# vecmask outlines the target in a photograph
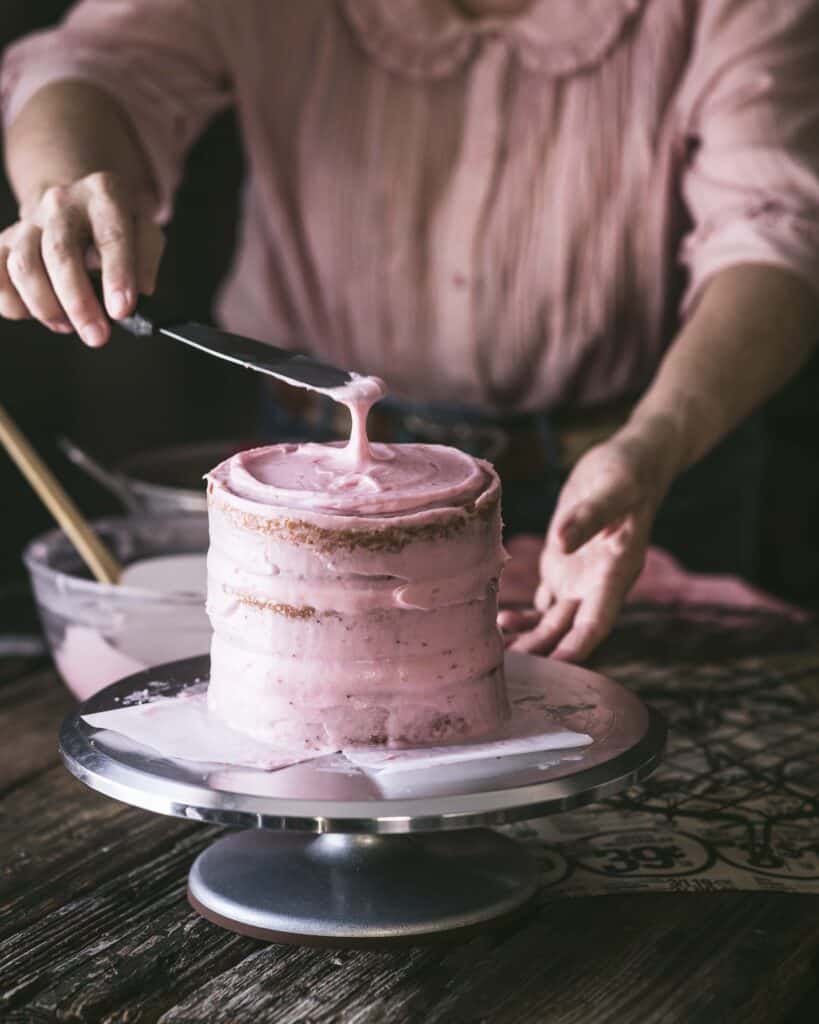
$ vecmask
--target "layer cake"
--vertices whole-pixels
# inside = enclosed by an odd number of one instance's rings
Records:
[[[454,449],[433,445],[367,445],[282,444],[243,452],[219,465],[208,477],[210,536],[207,606],[213,629],[208,700],[211,711],[234,728],[278,747],[333,750],[352,744],[425,745],[464,740],[493,733],[508,715],[502,667],[504,646],[497,625],[497,582],[503,563],[499,480],[490,465]]]

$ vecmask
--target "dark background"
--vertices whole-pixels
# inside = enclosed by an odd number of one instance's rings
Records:
[[[113,342],[100,351],[87,350],[76,338],[54,336],[37,324],[0,321],[0,401],[58,473],[85,511],[94,514],[115,509],[110,498],[71,467],[57,451],[54,438],[63,433],[104,460],[113,461],[129,453],[181,441],[252,437],[255,422],[256,390],[254,378],[162,339],[135,339],[117,330]],[[759,539],[761,571],[757,582],[780,595],[819,605],[819,361],[818,357],[763,413],[770,442],[766,484],[765,516]],[[243,171],[241,147],[232,115],[224,115],[214,122],[190,154],[161,272],[160,293],[194,319],[209,319],[214,291],[230,260],[237,217],[237,194]],[[53,524],[4,453],[0,452],[0,581],[21,575],[20,551],[25,541]],[[65,0],[3,0],[0,16],[0,49],[22,34],[53,22],[70,4]],[[16,203],[4,179],[0,181],[0,228],[16,220]]]

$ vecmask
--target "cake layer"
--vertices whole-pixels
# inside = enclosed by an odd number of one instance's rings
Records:
[[[480,507],[473,506],[468,510],[438,510],[435,519],[422,521],[362,519],[352,524],[346,518],[335,526],[327,526],[327,516],[250,515],[226,503],[224,497],[211,491],[209,501],[211,544],[209,571],[218,582],[234,589],[268,588],[279,577],[319,579],[403,580],[407,583],[454,578],[484,566],[487,580],[498,576],[505,557],[500,546],[498,495]]]
[[[400,695],[383,693],[375,686],[362,685],[347,693],[338,692],[335,703],[310,704],[310,698],[296,686],[277,693],[271,690],[263,660],[249,652],[241,652],[217,643],[212,654],[212,678],[241,678],[240,686],[208,686],[208,703],[211,711],[233,728],[278,747],[331,751],[358,744],[382,744],[390,746],[417,746],[467,740],[491,734],[509,714],[502,670],[499,666],[477,678],[460,680],[449,689],[441,688]]]
[[[486,595],[487,577],[496,579],[501,567],[499,558],[491,566],[484,562],[452,573],[443,578],[436,576],[425,579],[416,579],[390,574],[371,576],[360,573],[343,575],[331,572],[324,575],[287,572],[275,567],[272,572],[263,575],[232,564],[228,553],[212,547],[208,557],[209,572],[212,585],[210,603],[217,615],[219,608],[236,599],[250,604],[287,607],[308,613],[325,610],[335,610],[342,606],[351,611],[366,611],[393,607],[424,609],[443,608],[466,601],[480,599]],[[221,597],[221,605],[216,604],[217,597]]]
[[[497,488],[493,481],[485,494],[468,508],[437,510],[432,520],[425,515],[386,519],[366,518],[337,520],[326,516],[251,515],[236,508],[224,495],[211,490],[209,506],[211,543],[208,558],[209,587],[266,602],[319,609],[392,607],[440,607],[484,596],[488,582],[499,577],[505,555],[500,544]]]
[[[212,648],[221,652],[220,664],[227,664],[228,647],[238,661],[240,653],[251,659],[255,678],[264,678],[270,692],[298,687],[300,692],[310,691],[310,700],[317,703],[333,703],[335,691],[365,686],[374,679],[386,695],[394,696],[454,684],[459,679],[475,677],[497,666],[503,656],[503,645],[494,623],[494,603],[486,600],[450,607],[445,615],[434,611],[398,610],[360,615],[345,613],[321,613],[311,616],[294,615],[290,609],[261,609],[240,603],[219,621]],[[246,686],[244,673],[241,680],[217,679],[217,684],[235,688]]]

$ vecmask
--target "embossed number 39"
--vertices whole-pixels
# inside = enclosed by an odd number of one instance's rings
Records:
[[[675,846],[637,846],[629,848],[612,848],[594,851],[595,858],[606,860],[603,870],[611,874],[629,874],[646,868],[657,869],[669,869],[685,858],[684,851]]]

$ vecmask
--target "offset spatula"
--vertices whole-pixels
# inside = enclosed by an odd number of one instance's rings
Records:
[[[165,335],[209,354],[255,371],[267,374],[291,384],[302,387],[326,389],[347,385],[352,379],[349,372],[319,361],[311,357],[242,336],[226,332],[214,327],[171,317],[154,315],[151,301],[142,300],[135,314],[116,323],[137,336]]]

